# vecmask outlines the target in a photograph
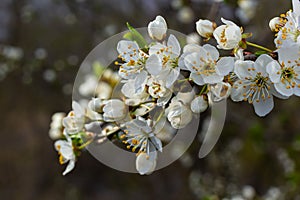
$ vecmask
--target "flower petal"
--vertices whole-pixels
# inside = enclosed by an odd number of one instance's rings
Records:
[[[266,67],[270,62],[274,61],[269,55],[263,54],[264,55],[260,55],[255,62],[254,66],[257,72],[261,72],[263,77],[264,76],[266,75]]]
[[[216,66],[217,72],[219,75],[223,76],[227,75],[233,70],[234,66],[234,58],[232,57],[224,57],[222,58],[218,61]]]
[[[74,101],[72,103],[72,108],[75,114],[75,116],[79,117],[84,115],[85,114],[84,110],[78,102]]]
[[[208,75],[204,75],[202,76],[205,83],[209,84],[213,84],[221,82],[224,78],[224,76],[221,76],[216,73]]]
[[[293,95],[293,90],[291,86],[288,90],[287,86],[289,86],[281,82],[278,83],[276,83],[274,84],[275,88],[277,91],[278,92],[284,96],[290,97],[289,96]]]
[[[186,55],[184,60],[186,68],[193,73],[194,72],[196,72],[195,68],[199,68],[200,64],[201,66],[201,61],[199,60],[200,56],[200,54],[198,53],[192,53],[190,54]]]
[[[138,52],[139,48],[137,43],[133,41],[122,40],[118,42],[117,49],[118,52],[127,62],[132,59],[136,60],[138,58],[138,54],[135,52]]]
[[[145,66],[147,70],[150,74],[155,76],[159,74],[162,69],[162,63],[160,59],[156,54],[152,54],[147,60],[146,62],[146,66]]]
[[[254,62],[252,61],[244,61],[238,60],[235,62],[235,66],[234,71],[237,76],[241,79],[245,79],[247,77],[253,77],[254,75],[253,70],[252,70],[254,66]]]
[[[157,153],[155,150],[154,152],[150,152],[148,156],[146,153],[140,153],[136,159],[136,168],[138,172],[142,175],[148,174],[154,171],[156,165]]]
[[[219,53],[217,49],[213,46],[209,44],[204,45],[203,47],[207,52],[207,56],[209,56],[214,60],[218,60],[219,56]]]
[[[244,88],[243,87],[240,83],[239,85],[238,82],[239,81],[235,82],[231,90],[231,99],[236,102],[242,101],[244,99],[243,94],[245,93],[246,89]]]
[[[162,152],[162,144],[161,140],[154,136],[155,137],[151,137],[150,140],[155,147],[155,148],[161,152]]]
[[[180,71],[181,70],[177,67],[178,68],[170,69],[169,73],[166,78],[166,88],[170,88],[174,83],[177,79],[179,75]]]
[[[273,83],[277,83],[280,82],[280,78],[281,74],[280,72],[281,68],[278,62],[277,61],[273,61],[271,62],[266,66],[266,70],[269,75],[270,79]]]
[[[204,85],[205,83],[202,76],[200,75],[195,74],[197,73],[191,73],[190,75],[190,79],[191,79],[198,85]]]
[[[196,113],[200,113],[205,111],[208,107],[208,102],[205,100],[204,100],[203,96],[199,96],[195,98],[191,103],[191,108],[192,112]]]
[[[167,44],[168,47],[171,47],[171,50],[172,54],[176,54],[174,55],[178,56],[180,55],[181,48],[179,43],[177,39],[174,35],[171,34],[169,37]]]
[[[256,114],[261,117],[265,116],[269,113],[270,113],[274,106],[274,103],[272,95],[270,98],[267,98],[264,100],[260,98],[259,101],[260,102],[254,101],[253,103],[254,109]]]
[[[74,169],[75,165],[75,160],[70,160],[64,172],[63,173],[64,176],[72,170]]]
[[[135,79],[135,84],[134,82],[135,89],[135,93],[139,93],[143,92],[144,89],[148,79],[147,76],[148,76],[147,72],[143,71],[140,73],[139,73]]]

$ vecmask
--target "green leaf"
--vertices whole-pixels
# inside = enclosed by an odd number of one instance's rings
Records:
[[[127,22],[126,24],[129,30],[130,31],[125,34],[124,34],[123,38],[133,41],[137,42],[137,44],[138,44],[140,48],[145,48],[147,45],[147,43],[143,36]]]

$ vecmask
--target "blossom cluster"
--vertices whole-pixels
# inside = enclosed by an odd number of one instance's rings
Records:
[[[55,118],[59,116],[62,126],[57,125],[52,132],[60,130],[63,139],[56,141],[55,146],[60,155],[60,163],[69,163],[64,175],[73,169],[78,153],[84,147],[96,140],[101,144],[105,139],[99,141],[99,137],[120,140],[129,151],[136,152],[136,169],[141,174],[149,174],[154,171],[159,153],[163,151],[166,135],[173,136],[178,129],[184,128],[198,115],[208,109],[210,105],[228,98],[236,102],[245,101],[252,105],[256,114],[261,117],[265,116],[270,113],[274,106],[274,97],[286,99],[293,95],[300,96],[300,1],[293,0],[294,10],[271,20],[269,25],[272,31],[276,31],[275,42],[276,49],[271,50],[248,41],[251,35],[233,22],[222,18],[222,24],[218,25],[214,22],[206,19],[200,19],[196,23],[196,29],[199,35],[204,38],[207,44],[181,44],[175,35],[168,33],[167,23],[162,16],[158,16],[148,24],[148,34],[152,41],[148,44],[141,34],[131,27],[129,27],[135,39],[131,40],[126,38],[118,42],[116,49],[119,54],[114,63],[118,68],[118,72],[111,72],[116,82],[121,81],[121,94],[119,98],[110,98],[111,87],[116,83],[106,83],[105,89],[99,90],[97,95],[83,107],[79,103],[74,101],[72,105],[73,110],[65,117],[57,114]],[[89,125],[95,123],[104,128],[99,135],[89,131]],[[248,46],[259,48],[257,52],[250,52]]]

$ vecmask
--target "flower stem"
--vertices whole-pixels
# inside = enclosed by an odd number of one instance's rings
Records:
[[[207,90],[207,85],[204,85],[202,88],[201,92],[199,93],[199,97],[200,96],[206,92]]]
[[[80,150],[84,148],[90,144],[93,140],[94,139],[91,139],[89,140],[85,143],[78,147],[79,150],[80,148]]]
[[[191,80],[188,78],[184,78],[186,79],[177,80],[178,83],[189,81]]]
[[[272,50],[257,44],[246,41],[246,44],[253,47],[266,51],[272,53],[273,51]]]

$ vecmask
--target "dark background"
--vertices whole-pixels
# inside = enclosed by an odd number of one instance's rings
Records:
[[[259,118],[254,114],[252,106],[245,103],[229,103],[225,128],[215,148],[206,158],[200,160],[197,156],[201,143],[196,139],[184,157],[171,165],[148,176],[122,173],[105,166],[92,157],[88,152],[84,152],[77,163],[75,170],[63,178],[61,173],[65,166],[59,165],[53,141],[47,136],[52,113],[59,111],[68,112],[71,108],[71,93],[72,85],[81,62],[85,57],[98,43],[115,34],[126,29],[125,23],[129,22],[135,27],[144,27],[159,14],[165,17],[169,28],[188,34],[195,31],[195,23],[198,19],[207,17],[219,23],[222,16],[244,26],[245,32],[254,32],[253,40],[273,49],[273,36],[268,27],[269,19],[290,9],[290,2],[285,0],[259,0],[255,17],[244,25],[235,14],[237,7],[236,1],[231,1],[227,4],[222,3],[217,6],[212,1],[196,0],[169,1],[165,0],[92,0],[1,0],[0,5],[0,117],[0,132],[2,141],[0,147],[0,199],[9,199],[118,199],[219,199],[243,194],[246,185],[250,185],[256,192],[256,200],[278,194],[278,199],[299,199],[300,184],[300,135],[299,98],[293,97],[286,101],[276,100],[274,110],[266,118]],[[179,17],[183,7],[193,14],[187,21]],[[7,48],[12,48],[12,53],[7,55]],[[17,59],[12,57],[15,52]]]

